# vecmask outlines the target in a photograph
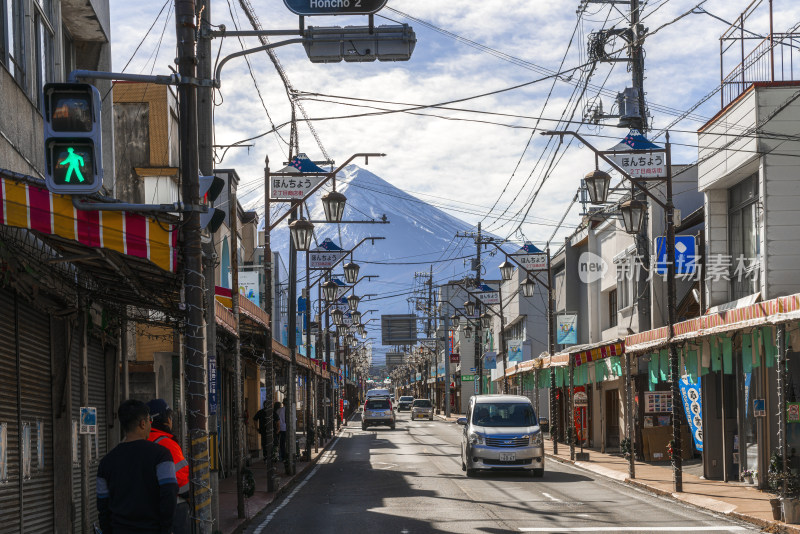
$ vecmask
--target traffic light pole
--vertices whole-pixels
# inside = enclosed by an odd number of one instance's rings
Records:
[[[186,317],[184,346],[185,354],[185,371],[187,383],[187,419],[190,444],[191,488],[194,511],[193,516],[201,532],[209,532],[211,525],[211,500],[208,445],[206,393],[206,357],[204,343],[204,281],[202,271],[202,255],[200,235],[200,211],[190,211],[185,214],[180,242],[184,265],[184,278]],[[182,83],[178,87],[180,147],[180,165],[183,202],[191,206],[199,205],[199,183],[197,123],[197,86]],[[194,0],[175,0],[178,73],[183,77],[196,79],[195,4]]]

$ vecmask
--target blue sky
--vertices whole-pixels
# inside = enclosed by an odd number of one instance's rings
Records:
[[[530,134],[538,116],[558,120],[569,106],[580,72],[571,70],[554,83],[550,79],[513,90],[460,102],[453,107],[495,114],[437,109],[420,110],[425,116],[402,113],[360,118],[314,121],[314,126],[327,152],[339,163],[355,152],[385,152],[389,157],[371,160],[368,169],[400,188],[440,207],[456,206],[474,213],[458,217],[498,233],[541,242],[549,239],[574,195],[581,177],[595,167],[590,151],[575,142],[551,168],[544,159],[546,138]],[[411,62],[312,65],[299,44],[278,49],[278,56],[295,89],[310,93],[423,105],[471,97],[537,80],[548,72],[572,69],[586,62],[587,37],[594,30],[625,25],[624,15],[615,7],[590,4],[580,19],[576,14],[579,1],[509,0],[390,0],[375,24],[410,23],[419,39]],[[728,27],[719,19],[700,12],[673,21],[700,3],[706,12],[733,22],[750,0],[644,0],[643,24],[656,33],[645,41],[646,92],[655,130],[664,127],[718,86],[720,73],[719,36]],[[171,0],[156,21],[165,0],[142,0],[134,2],[111,1],[113,67],[118,71],[133,57],[126,72],[166,73],[176,54]],[[236,59],[225,68],[215,118],[217,144],[231,143],[259,134],[271,127],[244,60]],[[230,150],[221,165],[238,169],[245,189],[261,185],[264,156],[283,161],[287,152],[288,127],[254,141],[255,147]],[[273,123],[282,124],[290,120],[290,107],[282,84],[265,52],[250,56],[250,64]],[[718,94],[673,127],[674,163],[689,163],[697,160],[696,130],[721,108]],[[597,65],[583,100],[576,106],[574,120],[580,120],[586,106],[598,103],[597,87],[619,92],[631,83],[624,63]],[[251,0],[264,29],[292,29],[299,21],[279,0]],[[302,101],[310,118],[328,118],[376,110],[327,102],[327,95]],[[237,0],[213,0],[212,22],[250,30]],[[800,4],[794,0],[775,0],[775,32],[784,31],[800,21]],[[609,148],[628,132],[610,126],[580,128],[598,148]],[[322,26],[364,25],[366,17],[324,17],[307,19],[307,23]],[[316,159],[323,156],[307,127],[300,126],[300,149]],[[763,35],[769,31],[766,5],[749,20],[746,28]],[[560,243],[578,221],[578,208],[573,206],[554,242]],[[230,38],[212,43],[223,56],[240,49],[238,40]],[[513,233],[535,190],[539,192],[519,230]],[[346,103],[396,109],[405,106],[351,101]],[[407,14],[452,34],[448,35],[407,18]],[[155,26],[134,56],[133,51],[155,19]],[[605,111],[612,109],[613,96],[600,96]],[[445,120],[430,115],[496,123]],[[542,119],[538,127],[552,127],[556,123]],[[257,46],[257,39],[247,39],[247,47]],[[542,185],[543,169],[551,169]]]

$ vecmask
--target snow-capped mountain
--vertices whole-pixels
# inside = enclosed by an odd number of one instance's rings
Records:
[[[371,337],[376,338],[374,358],[377,363],[382,360],[380,342],[380,314],[410,313],[408,301],[414,282],[415,272],[429,272],[432,265],[434,284],[464,276],[470,269],[470,257],[475,254],[474,240],[455,237],[457,233],[472,231],[471,225],[405,192],[367,170],[356,165],[349,165],[337,177],[337,189],[347,197],[343,221],[387,220],[390,224],[315,224],[315,249],[326,237],[345,249],[349,249],[366,237],[385,237],[372,245],[368,242],[363,243],[353,254],[354,261],[361,265],[360,275],[378,275],[379,279],[361,281],[355,290],[357,295],[378,294],[362,301],[358,309],[364,313],[371,309],[378,310],[365,316],[364,320],[374,319],[367,324]],[[285,223],[272,232],[272,247],[284,257],[288,256],[289,231]],[[240,200],[245,209],[258,211],[263,224],[263,192],[254,192]],[[308,203],[313,221],[325,220],[319,192]],[[301,253],[298,268],[302,278],[305,261]],[[273,210],[273,214],[285,211],[287,204],[282,204]]]

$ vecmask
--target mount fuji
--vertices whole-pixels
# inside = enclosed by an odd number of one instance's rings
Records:
[[[362,281],[356,288],[357,295],[378,294],[362,301],[358,311],[377,310],[364,317],[365,321],[372,319],[367,325],[369,336],[375,338],[373,358],[375,364],[381,364],[383,359],[380,343],[380,314],[414,313],[407,299],[413,295],[416,272],[433,273],[433,285],[465,276],[471,272],[470,259],[475,252],[473,239],[456,238],[456,233],[473,231],[472,225],[399,189],[380,177],[357,165],[349,165],[337,175],[336,189],[347,197],[343,221],[388,220],[389,224],[315,224],[313,250],[327,237],[344,249],[349,249],[363,239],[370,237],[385,237],[371,245],[368,240],[353,252],[353,261],[361,266],[360,275],[379,275],[376,279]],[[279,252],[287,265],[289,233],[286,223],[282,223],[271,235],[272,250]],[[240,200],[244,209],[257,211],[263,227],[264,196],[262,191],[245,194]],[[312,221],[325,220],[319,191],[307,201]],[[271,211],[272,220],[287,209],[286,203],[275,205]],[[298,259],[298,281],[304,278],[304,259],[301,254]],[[341,273],[341,266],[334,272]]]

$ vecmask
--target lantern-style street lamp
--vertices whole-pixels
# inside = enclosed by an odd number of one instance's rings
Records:
[[[336,223],[341,222],[346,202],[346,198],[342,193],[335,191],[330,191],[322,196],[322,200],[323,208],[325,213],[326,221],[330,223]]]
[[[322,289],[323,295],[325,300],[329,302],[336,300],[339,290],[339,286],[335,281],[329,280],[322,284]]]
[[[647,209],[647,203],[634,199],[623,202],[619,209],[621,213],[626,232],[629,234],[638,234],[641,229]]]
[[[598,169],[595,169],[586,175],[584,180],[591,203],[596,205],[605,203],[607,199],[611,177],[609,174]]]
[[[357,280],[360,267],[359,265],[352,262],[350,262],[343,266],[345,279],[348,284],[355,284]]]
[[[499,267],[501,273],[501,277],[503,281],[509,281],[513,277],[514,267],[510,262],[504,261]]]
[[[347,302],[350,310],[354,312],[358,309],[358,305],[360,301],[360,297],[356,295],[352,295],[347,298]]]
[[[458,328],[460,321],[460,316],[457,315],[457,314],[453,314],[455,315],[451,316],[451,321],[454,327],[457,328]]]
[[[314,225],[310,221],[303,219],[298,219],[289,224],[291,238],[297,251],[309,251],[313,234]]]
[[[471,339],[473,330],[471,326],[468,325],[464,330],[466,339]]]
[[[535,282],[529,278],[525,278],[527,279],[522,283],[523,295],[526,297],[532,297],[534,293],[535,287]]]
[[[331,319],[336,326],[340,326],[344,324],[344,314],[341,309],[336,308],[331,311]]]
[[[351,313],[350,313],[352,321],[354,325],[358,325],[361,323],[361,319],[362,315],[361,312],[357,311],[351,311]]]
[[[484,312],[480,317],[481,317],[481,323],[482,327],[484,330],[488,330],[491,326],[491,316],[488,312]]]
[[[464,306],[467,316],[471,316],[473,315],[475,310],[475,306],[474,302],[470,301],[465,301]]]

